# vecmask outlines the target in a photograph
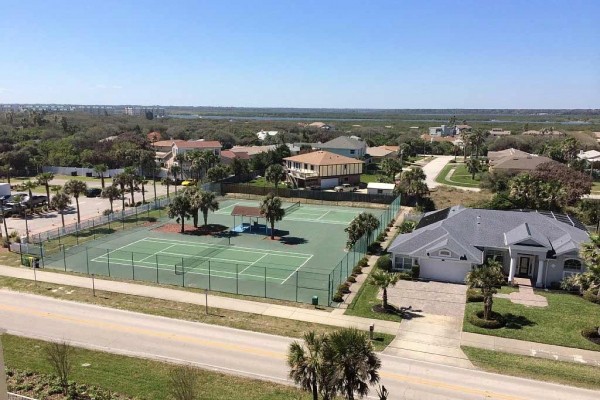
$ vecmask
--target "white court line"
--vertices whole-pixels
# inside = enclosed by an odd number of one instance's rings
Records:
[[[320,220],[324,217],[330,213],[330,211],[328,211],[322,215],[318,218],[316,219],[319,220]]]
[[[171,245],[148,256],[138,261],[139,262],[143,262],[143,261],[167,250],[172,247],[176,246],[176,244],[172,244],[174,245]]]
[[[281,284],[282,285],[289,279],[302,267],[312,258],[312,256],[309,258],[292,272]]]
[[[161,252],[160,254],[163,254],[173,256],[178,256],[182,258],[202,259],[206,261],[214,260],[217,261],[222,261],[229,262],[235,264],[246,264],[250,262],[246,261],[242,261],[223,258],[213,257],[208,256],[208,257],[203,256],[185,255],[178,253]]]
[[[137,243],[145,240],[145,238],[143,238],[125,245],[113,250],[111,250],[107,253],[104,253],[104,254],[93,259],[90,261],[96,261],[97,258],[103,257],[110,256],[111,253],[124,249],[124,248]]]
[[[257,262],[261,260],[265,257],[269,255],[268,253],[267,253],[263,255],[255,261],[250,264],[243,270],[238,274],[242,274],[248,269],[252,266],[256,264]]]
[[[344,222],[328,220],[308,219],[288,218],[283,219],[286,220],[291,221],[310,222],[323,223],[334,224],[343,225],[347,225],[352,221],[342,221]]]
[[[201,246],[208,247],[218,247],[242,251],[252,252],[261,254],[265,252],[268,252],[272,254],[281,253],[285,255],[290,255],[307,257],[312,256],[312,254],[291,252],[279,250],[272,250],[251,248],[242,246],[221,245],[208,243],[192,243],[188,241],[182,241],[174,239],[167,239],[161,238],[147,237],[141,240],[143,240],[151,242],[155,241],[160,243],[161,241],[166,242],[174,242],[180,244],[184,246],[193,247]]]

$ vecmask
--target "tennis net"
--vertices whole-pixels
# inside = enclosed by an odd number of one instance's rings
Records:
[[[300,202],[297,202],[284,209],[286,215],[287,215],[300,208]]]
[[[196,268],[208,261],[217,254],[227,249],[230,244],[230,237],[228,234],[224,238],[219,240],[216,244],[186,259],[185,266],[182,266],[182,271],[184,272],[188,270]],[[176,275],[177,273],[177,266],[176,268]]]

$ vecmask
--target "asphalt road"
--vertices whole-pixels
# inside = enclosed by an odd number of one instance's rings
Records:
[[[116,353],[181,363],[192,363],[201,367],[246,376],[289,384],[285,360],[286,350],[292,339],[216,326],[158,317],[37,296],[0,290],[0,327],[15,335],[59,341],[66,340],[74,345]],[[591,391],[471,370],[432,364],[403,358],[380,355],[383,365],[381,373],[382,381],[391,393],[390,399],[500,399],[505,400],[528,399],[598,399],[600,392]]]

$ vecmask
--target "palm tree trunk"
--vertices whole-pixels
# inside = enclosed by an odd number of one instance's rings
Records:
[[[383,294],[382,298],[383,308],[385,310],[387,310],[388,306],[388,299],[387,288],[383,288]]]
[[[145,186],[143,180],[141,184],[142,196],[142,200],[143,198],[142,204],[145,204],[146,203],[145,198]]]
[[[80,222],[80,210],[79,205],[78,196],[75,197],[77,209],[77,219],[79,225]]]
[[[134,191],[134,185],[132,184],[130,185],[131,195],[131,200],[132,204],[131,205],[132,207],[135,206]]]
[[[61,214],[62,226],[64,229],[65,225],[64,214],[64,210],[61,210],[60,214]]]
[[[111,213],[113,213],[113,203],[114,199],[110,198],[109,199]]]
[[[50,193],[49,184],[50,183],[46,182],[45,186],[47,197],[48,205],[50,201]]]
[[[318,400],[318,389],[316,379],[316,377],[313,377],[312,384],[312,388],[313,400]]]
[[[101,181],[101,185],[103,190],[105,187],[105,182],[103,173],[101,173],[100,175]]]
[[[203,211],[204,226],[208,225],[207,224],[207,222],[208,210],[203,210],[202,213]]]
[[[275,223],[274,219],[270,221],[271,223],[271,240],[274,240],[274,221]]]
[[[169,190],[170,188],[169,182],[167,180],[167,198],[171,197],[169,196],[170,194],[169,192],[171,191]]]
[[[180,216],[181,220],[181,228],[180,233],[184,233],[185,229],[184,225],[185,223],[185,216],[183,215]]]
[[[196,229],[198,226],[198,209],[193,209],[192,212],[193,221],[193,225]]]

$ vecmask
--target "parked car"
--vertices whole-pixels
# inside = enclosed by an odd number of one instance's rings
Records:
[[[3,204],[11,197],[10,193],[9,195],[4,195],[0,196],[0,203]]]
[[[193,180],[186,180],[182,182],[181,185],[182,186],[186,187],[191,186],[193,186],[197,183]]]
[[[337,192],[353,192],[357,190],[357,187],[349,184],[345,184],[337,186],[333,189]]]
[[[35,207],[42,206],[48,204],[48,199],[46,196],[42,195],[34,195],[30,197],[27,194],[20,204],[26,207]]]
[[[86,192],[86,197],[97,197],[101,196],[102,192],[102,189],[98,188],[88,188]]]

